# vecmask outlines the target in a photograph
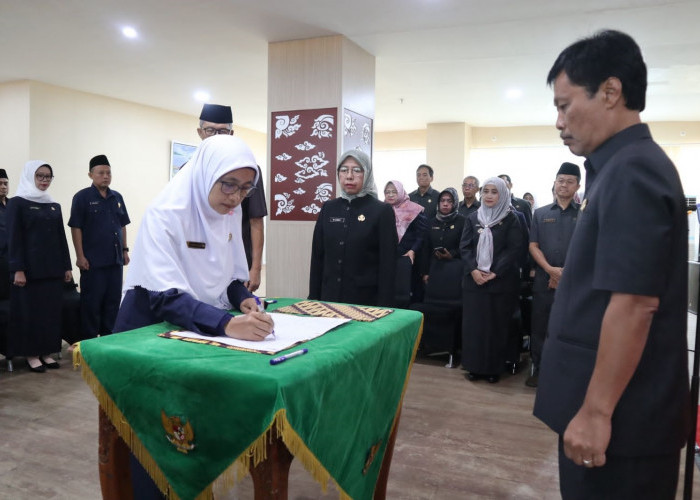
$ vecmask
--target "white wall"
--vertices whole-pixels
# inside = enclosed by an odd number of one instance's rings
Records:
[[[98,154],[106,154],[112,166],[113,179],[111,187],[123,195],[132,222],[128,227],[129,245],[134,242],[141,219],[147,206],[169,180],[170,149],[172,140],[198,145],[200,140],[196,132],[199,117],[185,115],[115,99],[34,82],[19,82],[0,85],[0,112],[4,119],[0,121],[0,146],[3,153],[3,165],[10,178],[10,197],[14,194],[22,167],[28,159],[43,159],[53,167],[55,178],[49,191],[61,205],[65,224],[68,220],[73,194],[92,183],[87,174],[90,158]],[[266,163],[266,143],[264,134],[236,127],[236,133],[249,143],[262,168]],[[73,263],[75,259],[69,228],[65,227]],[[74,274],[79,277],[78,271],[74,266]]]

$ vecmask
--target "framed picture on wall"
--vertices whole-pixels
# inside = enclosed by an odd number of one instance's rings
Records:
[[[171,180],[177,172],[190,160],[197,146],[192,145],[180,142],[172,141],[171,144],[171,149],[170,176]]]

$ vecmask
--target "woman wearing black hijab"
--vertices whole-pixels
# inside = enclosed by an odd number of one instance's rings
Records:
[[[453,259],[460,259],[459,245],[465,221],[464,217],[458,213],[458,197],[456,189],[449,187],[440,193],[438,199],[438,209],[436,215],[429,223],[428,236],[426,240],[425,254],[429,257],[425,259],[423,270],[423,279],[426,284],[429,280],[430,269],[434,262],[447,261]]]

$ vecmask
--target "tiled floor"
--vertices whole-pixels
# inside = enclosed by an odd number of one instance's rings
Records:
[[[445,359],[421,359],[415,364],[405,398],[388,487],[388,499],[559,499],[556,460],[556,439],[553,433],[531,415],[534,390],[524,386],[525,372],[502,379],[500,384],[472,383],[465,380],[463,370],[444,368]],[[39,374],[29,372],[23,359],[16,360],[14,373],[7,373],[5,361],[0,359],[0,499],[43,499],[92,500],[100,497],[97,463],[97,402],[78,372],[71,369],[69,355],[64,352],[61,369]],[[326,495],[297,462],[292,465],[289,499],[304,500],[338,498],[332,487]],[[233,491],[217,495],[217,500],[252,498],[251,480],[247,477]],[[695,471],[695,497],[700,499],[700,479]],[[694,339],[695,319],[693,315],[689,320]]]

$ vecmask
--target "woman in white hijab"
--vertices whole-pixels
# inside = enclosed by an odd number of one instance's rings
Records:
[[[270,316],[258,311],[257,303],[243,283],[248,280],[248,269],[241,237],[241,201],[252,193],[258,176],[255,159],[247,145],[237,137],[217,135],[203,141],[185,167],[184,166],[146,210],[132,253],[129,271],[124,286],[124,296],[115,325],[115,332],[129,330],[166,320],[190,331],[210,335],[224,335],[247,340],[261,340],[271,333],[273,326]],[[226,311],[235,307],[247,314],[233,317]]]
[[[338,163],[337,175],[341,197],[324,203],[316,223],[313,236],[310,275],[310,299],[375,306],[391,306],[394,301],[394,286],[397,244],[397,233],[394,211],[390,205],[379,201],[373,177],[371,161],[366,154],[358,150],[350,150],[340,156]]]
[[[53,169],[44,161],[30,161],[25,164],[16,194],[9,201],[7,210],[9,265],[12,284],[10,295],[10,314],[7,343],[4,347],[6,357],[25,356],[31,371],[38,372],[59,368],[59,363],[49,356],[61,350],[61,320],[64,282],[72,281],[70,257],[64,230],[61,208],[47,191],[53,179]]]
[[[492,383],[498,382],[507,360],[509,341],[509,323],[517,305],[519,285],[519,261],[524,245],[520,224],[510,205],[510,192],[504,181],[497,177],[486,179],[481,191],[481,207],[467,217],[460,243],[460,250],[465,270],[463,285],[463,324],[462,365],[468,372],[467,378],[473,381],[483,377]]]

